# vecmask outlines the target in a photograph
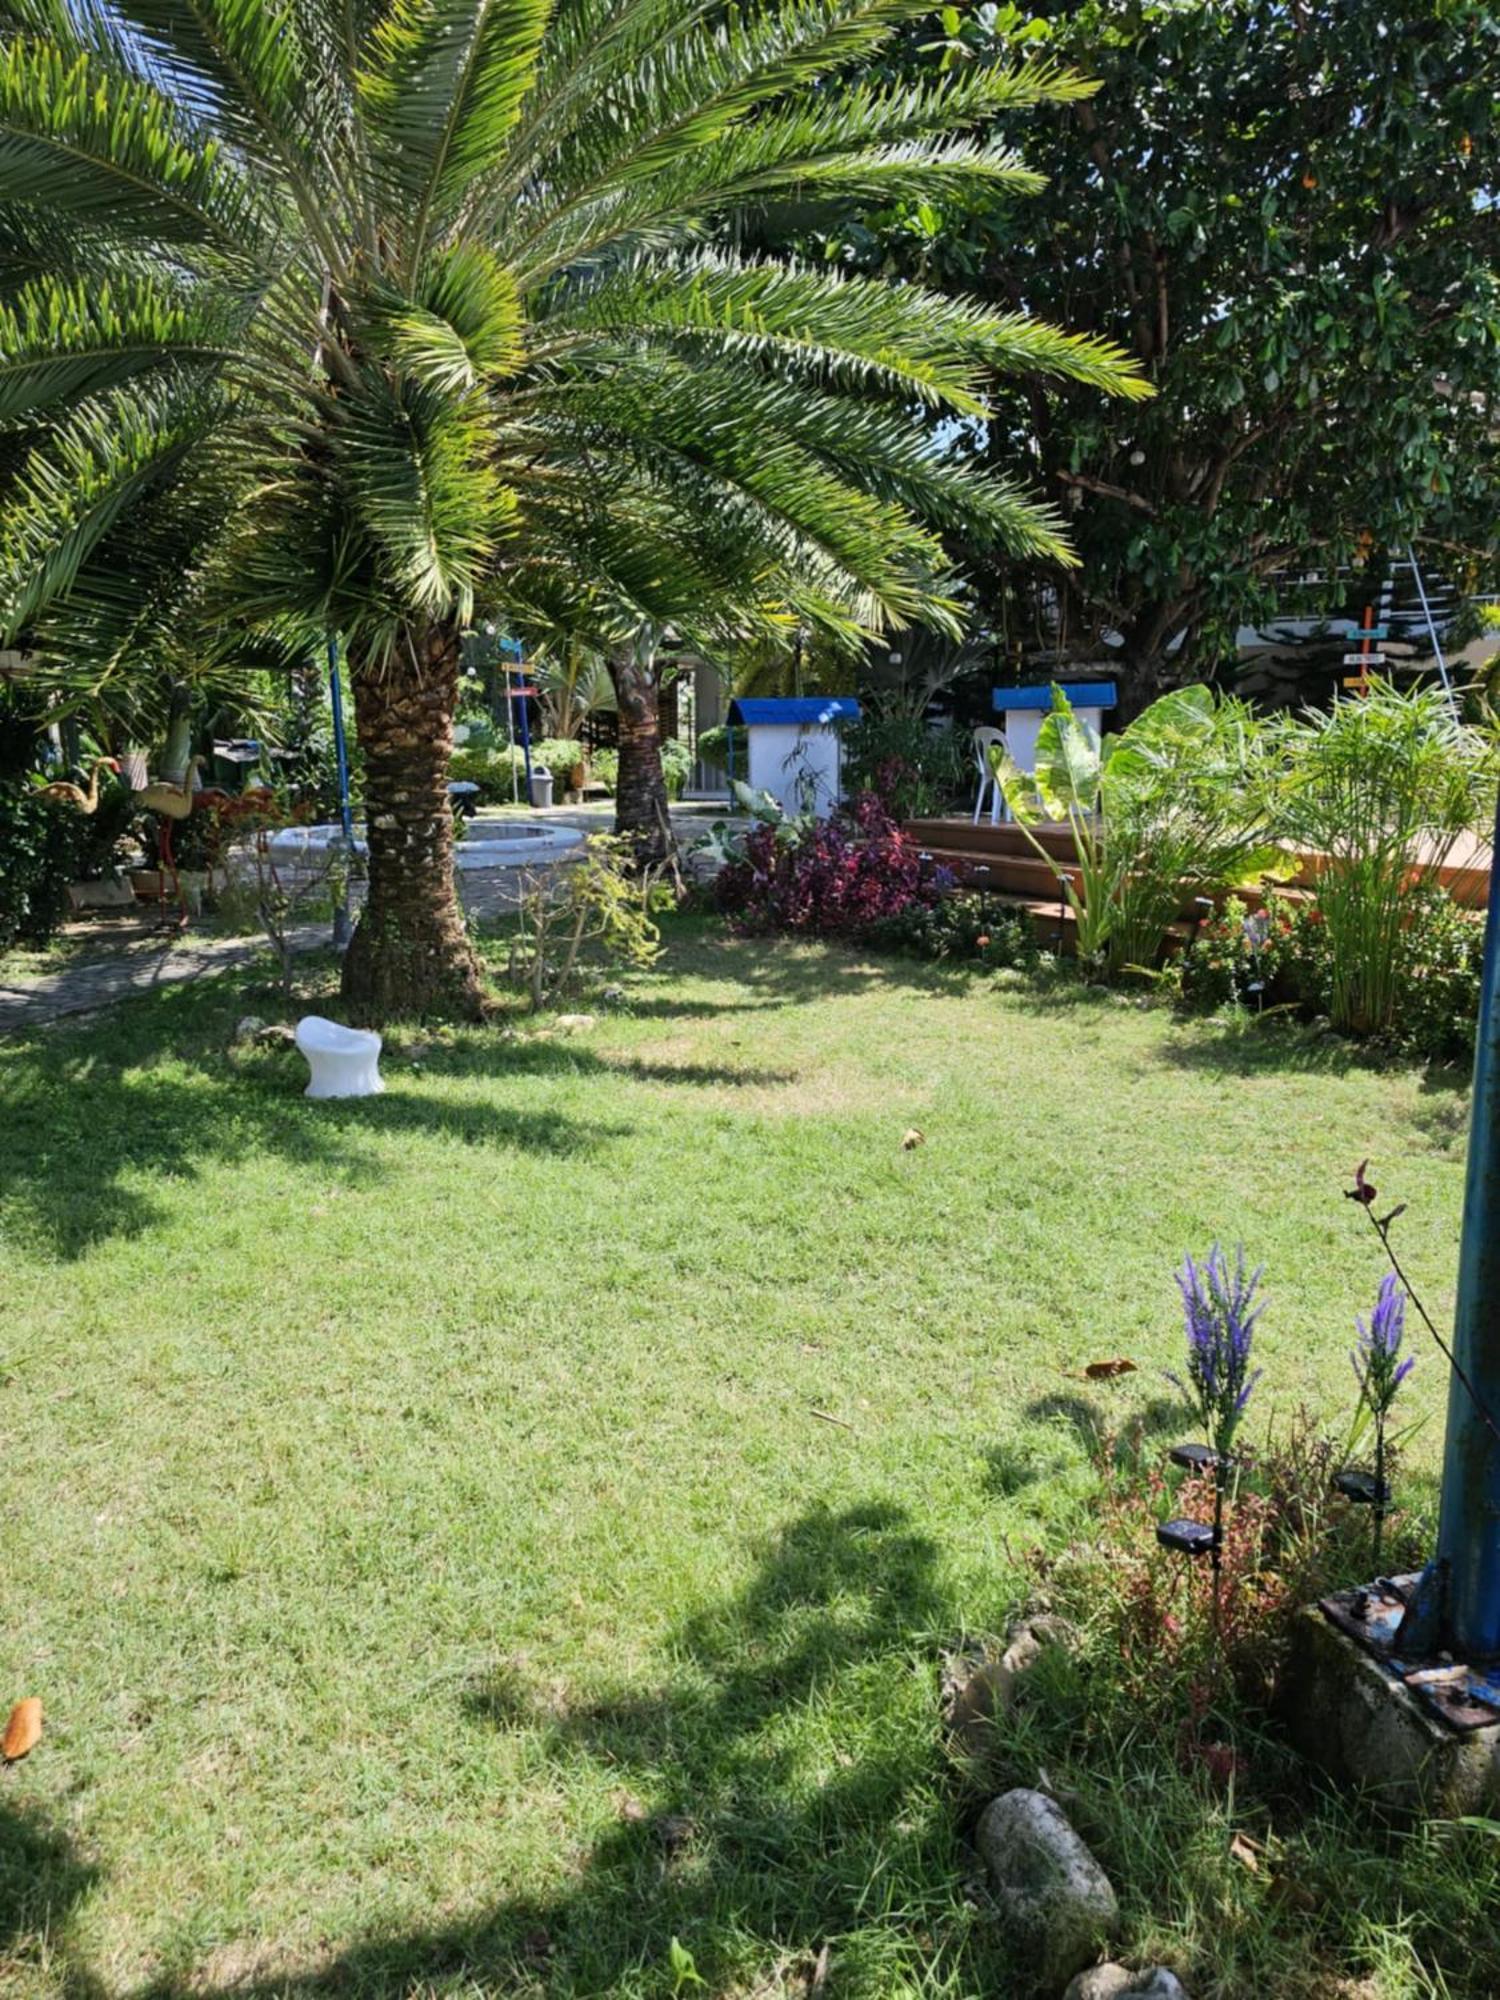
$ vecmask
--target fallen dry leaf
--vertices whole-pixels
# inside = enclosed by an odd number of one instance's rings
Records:
[[[1084,1374],[1089,1380],[1107,1380],[1137,1371],[1137,1364],[1127,1358],[1118,1358],[1109,1360],[1095,1362],[1085,1365]]]
[[[43,1728],[43,1710],[41,1700],[36,1697],[28,1697],[16,1703],[11,1712],[3,1735],[0,1739],[0,1756],[8,1763],[18,1761],[28,1755],[41,1739]]]
[[[1232,1836],[1229,1843],[1229,1854],[1250,1872],[1258,1873],[1261,1865],[1259,1844],[1242,1832],[1236,1831]]]
[[[925,1143],[925,1136],[920,1129],[914,1127],[908,1129],[902,1137],[901,1146],[902,1150],[912,1150]]]

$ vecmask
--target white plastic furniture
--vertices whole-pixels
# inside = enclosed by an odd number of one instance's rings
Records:
[[[384,1087],[377,1068],[383,1040],[378,1033],[351,1028],[314,1014],[300,1019],[295,1030],[295,1043],[309,1065],[310,1080],[304,1095],[316,1099],[359,1097],[380,1093]]]
[[[989,761],[989,752],[993,746],[1004,743],[1005,735],[1001,729],[986,724],[972,730],[972,743],[980,777],[980,784],[972,821],[977,825],[984,810],[986,790],[991,794],[989,818],[991,824],[997,824],[1002,814],[1003,797],[999,783]]]
[[[1036,767],[1038,736],[1052,704],[1050,685],[996,688],[992,692],[993,708],[1004,717],[1004,735],[1010,757],[1021,771],[1032,774]],[[1102,734],[1104,713],[1117,705],[1117,687],[1112,681],[1060,683],[1077,719],[1098,735]]]

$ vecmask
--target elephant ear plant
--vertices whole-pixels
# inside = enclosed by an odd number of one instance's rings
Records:
[[[1023,773],[1003,745],[995,745],[990,759],[1012,814],[1054,873],[1076,921],[1077,956],[1086,973],[1113,976],[1128,968],[1152,968],[1187,896],[1255,879],[1277,857],[1265,840],[1268,818],[1256,723],[1246,705],[1196,685],[1161,696],[1120,734],[1101,737],[1075,714],[1061,688],[1052,688],[1052,707],[1039,732],[1035,773]],[[1076,856],[1061,858],[1039,842],[1033,829],[1042,821],[1070,826]]]

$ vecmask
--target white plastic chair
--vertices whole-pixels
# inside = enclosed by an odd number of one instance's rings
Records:
[[[310,1079],[305,1096],[316,1099],[355,1097],[379,1093],[384,1087],[377,1068],[383,1040],[377,1032],[357,1030],[315,1015],[302,1018],[295,1029],[295,1043],[309,1065]]]
[[[1003,797],[998,780],[989,762],[989,753],[992,746],[1005,744],[1004,731],[993,726],[983,725],[972,730],[972,740],[976,761],[980,775],[980,785],[972,822],[978,824],[984,809],[986,789],[991,793],[990,824],[998,824],[1003,812]]]

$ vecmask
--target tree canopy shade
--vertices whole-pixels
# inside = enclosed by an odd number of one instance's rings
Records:
[[[1048,315],[1127,343],[1159,392],[1151,404],[1112,409],[1088,398],[1011,397],[976,452],[1030,467],[1042,488],[1065,512],[1083,562],[1068,574],[992,575],[992,607],[1021,639],[1097,659],[1110,632],[1132,707],[1231,646],[1236,625],[1265,619],[1285,565],[1331,573],[1418,541],[1433,566],[1470,585],[1489,573],[1500,515],[1500,209],[1500,14],[1468,0],[1041,0],[1034,8],[945,9],[943,35],[912,35],[877,59],[887,80],[970,74],[1019,55],[1087,63],[1102,88],[1027,124],[1024,155],[1047,178],[1019,233],[1009,190],[996,202],[917,194],[822,227],[855,268],[920,272],[924,281]]]
[[[345,966],[346,995],[369,1013],[478,1006],[477,977],[453,895],[445,786],[461,633],[478,608],[529,631],[573,632],[639,651],[639,633],[670,626],[699,646],[790,621],[846,638],[911,621],[953,625],[957,612],[942,534],[1049,562],[1069,559],[1060,520],[1007,476],[957,462],[944,440],[1011,373],[1139,398],[1148,388],[1114,346],[917,286],[736,253],[730,224],[793,192],[872,200],[1027,195],[1040,179],[991,128],[1003,113],[1084,100],[1093,86],[1047,58],[884,84],[858,74],[923,7],[912,0],[310,0],[3,0],[0,45],[0,598],[4,626],[67,674],[120,672],[184,628],[222,648],[257,634],[295,651],[326,630],[346,640],[366,763],[371,895]]]

